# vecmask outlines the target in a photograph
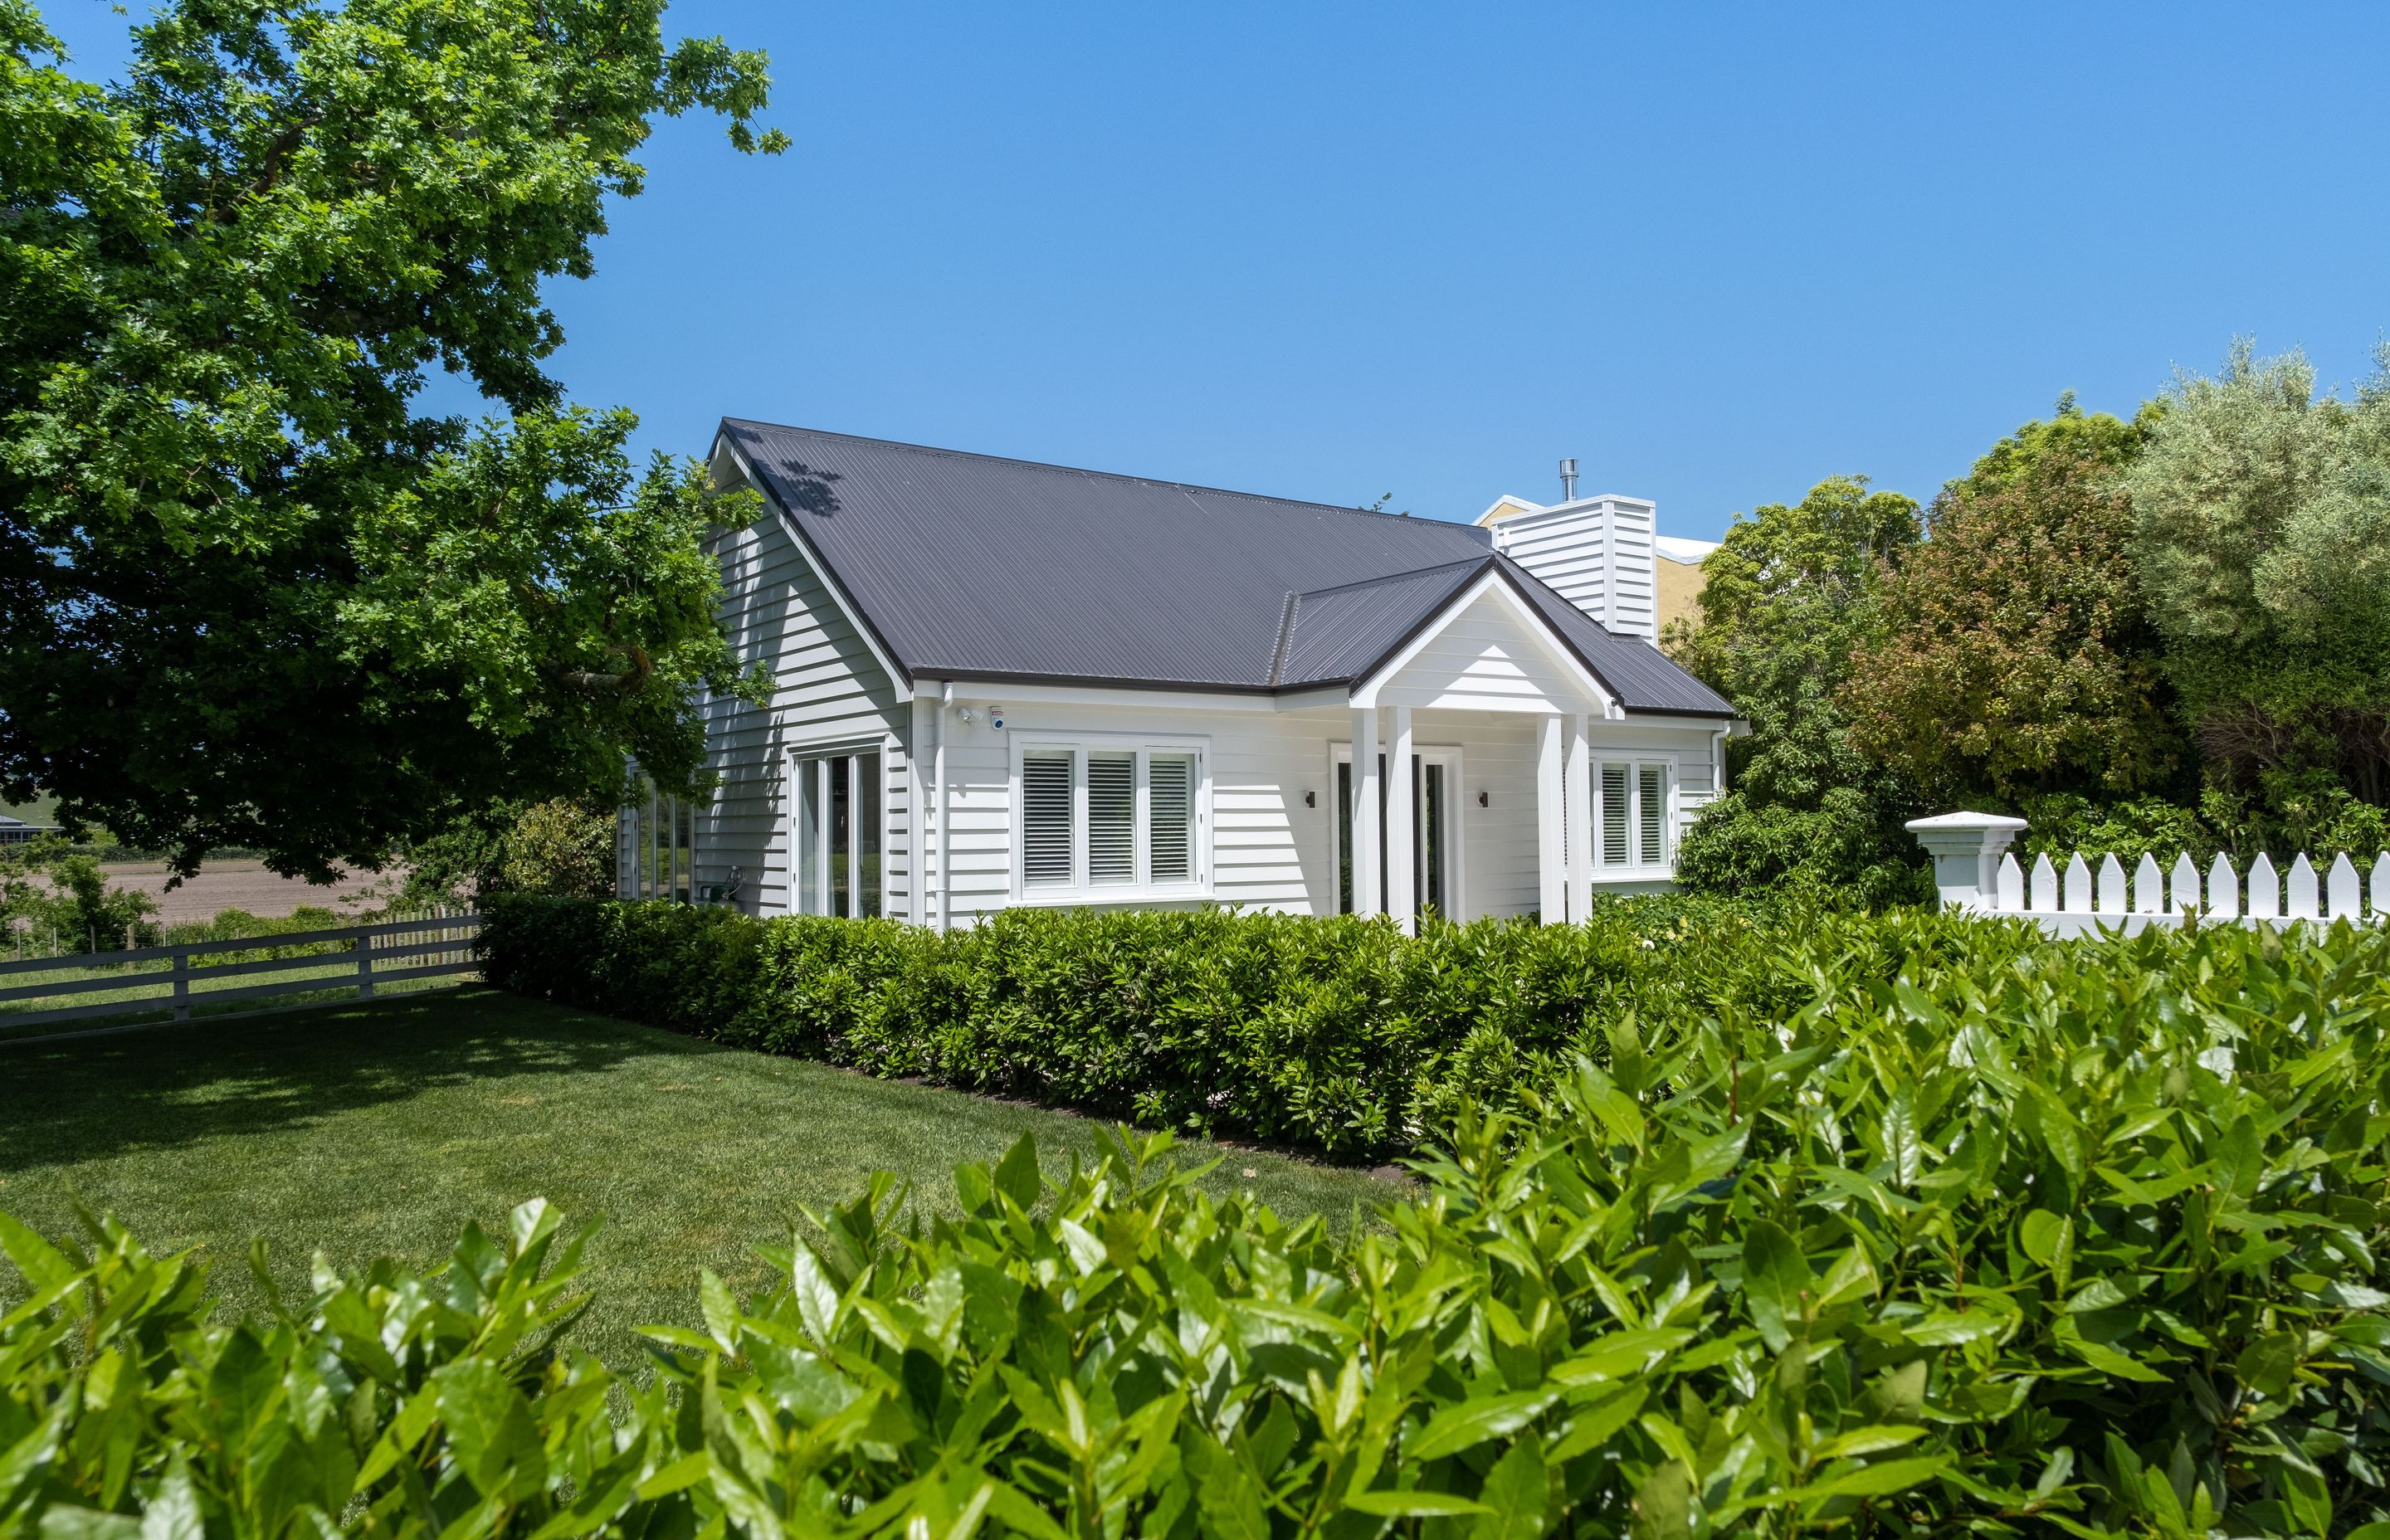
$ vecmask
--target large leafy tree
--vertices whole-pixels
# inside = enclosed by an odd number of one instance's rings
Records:
[[[705,39],[665,43],[659,0],[173,0],[139,29],[122,84],[80,82],[24,0],[0,0],[0,789],[56,792],[61,816],[175,852],[186,869],[212,844],[259,845],[289,872],[373,860],[465,811],[606,787],[630,751],[662,782],[694,784],[702,750],[696,695],[743,687],[713,615],[717,579],[701,548],[706,526],[752,517],[752,506],[711,499],[695,466],[629,460],[630,417],[572,410],[541,364],[563,340],[542,282],[588,276],[607,199],[640,190],[636,151],[657,114],[719,112],[741,150],[784,148],[752,124],[766,97],[763,58]],[[460,373],[499,409],[487,423],[423,412],[418,398],[433,368]]]
[[[2313,366],[2297,352],[2263,361],[2242,341],[2217,377],[2180,376],[2142,454],[2124,475],[2134,510],[2133,550],[2151,614],[2167,642],[2167,666],[2211,773],[2231,789],[2260,791],[2284,812],[2335,779],[2369,804],[2390,804],[2390,352],[2353,398],[2319,393]]]
[[[1732,701],[1752,725],[1730,751],[1730,794],[1703,814],[1684,842],[1678,872],[1692,886],[1726,891],[1790,883],[1835,890],[1873,904],[1917,896],[1920,852],[1898,824],[1917,810],[1913,786],[1857,751],[1840,695],[1857,650],[1879,624],[1879,591],[1887,563],[1913,548],[1921,533],[1917,503],[1899,494],[1870,490],[1863,477],[1836,477],[1816,485],[1797,505],[1767,505],[1736,522],[1704,562],[1698,626],[1674,625],[1663,642],[1674,657]]]
[[[2156,632],[2147,620],[2130,557],[2131,506],[2113,478],[2138,453],[2156,411],[2131,421],[2081,411],[2068,396],[2050,419],[2029,423],[1998,443],[1934,501],[1928,539],[1884,573],[1878,628],[1857,648],[1841,698],[1859,750],[1905,772],[1937,802],[2016,806],[2055,794],[2102,801],[2170,788],[2182,777],[2189,755],[2172,714]]]

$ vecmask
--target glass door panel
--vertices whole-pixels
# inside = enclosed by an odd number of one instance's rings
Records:
[[[858,917],[878,918],[883,915],[881,831],[881,759],[878,753],[857,755],[854,760],[854,845],[855,850],[856,900],[854,911]]]
[[[1414,892],[1420,913],[1431,909],[1447,917],[1452,911],[1446,887],[1451,837],[1447,765],[1422,754],[1413,759],[1413,864]],[[1336,765],[1338,879],[1338,913],[1353,913],[1352,767],[1348,758]],[[1388,802],[1384,755],[1380,755],[1380,851],[1384,852]],[[1382,859],[1378,910],[1385,912],[1387,905]]]
[[[845,918],[852,914],[852,759],[841,757],[826,761],[829,784],[829,813],[828,843],[830,915]]]

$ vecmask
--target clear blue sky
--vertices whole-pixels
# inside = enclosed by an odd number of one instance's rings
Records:
[[[614,210],[595,280],[553,290],[572,340],[555,366],[579,401],[639,410],[647,445],[697,454],[725,414],[1245,489],[1470,519],[1502,490],[1548,500],[1560,455],[1580,457],[1585,487],[1656,497],[1664,533],[1714,537],[1732,514],[1849,471],[1922,497],[2069,387],[2090,407],[2127,412],[2180,366],[2212,369],[2238,332],[2268,351],[2304,344],[2328,381],[2354,381],[2390,319],[2390,117],[2382,109],[2390,6],[1101,6],[780,5],[682,0],[666,24],[770,50],[787,157],[739,158],[709,122],[666,125],[649,147],[649,193]],[[113,69],[123,22],[97,0],[48,0],[44,8],[97,75]]]

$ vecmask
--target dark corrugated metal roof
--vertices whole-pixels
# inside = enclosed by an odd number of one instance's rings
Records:
[[[1399,647],[1446,601],[1490,569],[1495,559],[1489,553],[1473,559],[1296,596],[1291,628],[1277,683],[1288,688],[1354,679]]]
[[[1575,650],[1628,710],[1726,716],[1733,715],[1732,705],[1643,639],[1613,634],[1509,557],[1497,557],[1496,561],[1515,582],[1520,592]]]
[[[1492,558],[1485,529],[727,418],[721,430],[896,662],[914,677],[996,677],[1240,690],[1335,683],[1356,676],[1418,626]],[[1635,655],[1635,687],[1614,687],[1629,708],[1727,713],[1726,704],[1640,641],[1614,637],[1506,559],[1501,564],[1548,614],[1551,605],[1579,622],[1570,638],[1607,684],[1613,673],[1590,649]]]

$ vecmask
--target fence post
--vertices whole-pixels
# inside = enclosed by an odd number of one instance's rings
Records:
[[[1944,904],[1970,912],[1992,912],[1998,910],[1997,875],[2000,859],[2017,835],[2027,827],[2024,819],[1984,813],[1958,812],[1911,821],[1904,825],[1934,859],[1935,885]]]
[[[374,995],[374,983],[372,972],[371,937],[369,931],[361,931],[356,937],[353,944],[356,956],[357,985],[360,999],[371,999]]]
[[[190,955],[187,947],[176,948],[173,960],[172,983],[173,1019],[179,1023],[189,1020],[189,971]]]

